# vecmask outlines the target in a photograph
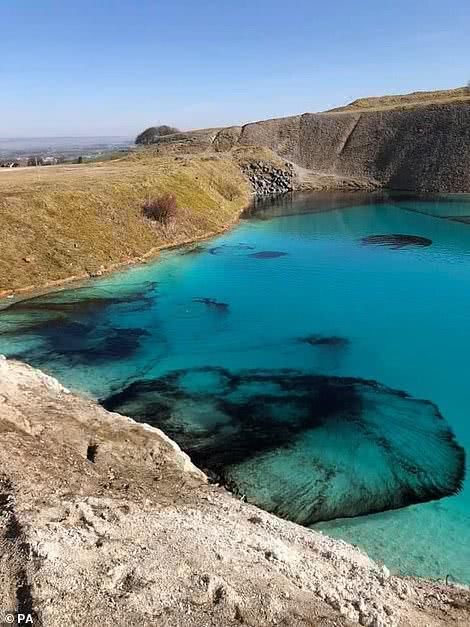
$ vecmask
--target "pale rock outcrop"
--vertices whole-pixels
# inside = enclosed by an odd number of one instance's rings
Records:
[[[104,410],[93,401],[71,393],[52,378],[24,364],[1,359],[0,364],[0,498],[2,502],[0,552],[0,593],[7,606],[36,613],[36,624],[47,626],[78,625],[165,625],[191,627],[244,625],[333,626],[361,624],[368,627],[468,625],[470,620],[470,595],[466,589],[395,576],[352,546],[282,520],[235,499],[223,489],[213,485],[161,431]]]

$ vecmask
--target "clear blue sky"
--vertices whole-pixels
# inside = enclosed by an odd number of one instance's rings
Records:
[[[245,0],[74,0],[0,0],[0,137],[57,135],[132,135],[148,125],[163,123],[189,128],[230,124],[329,108],[361,96],[460,86],[470,79],[470,0]]]

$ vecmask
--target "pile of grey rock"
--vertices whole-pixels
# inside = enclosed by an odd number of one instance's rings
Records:
[[[255,195],[262,196],[288,193],[293,191],[294,187],[294,169],[291,163],[285,162],[283,166],[276,166],[269,162],[257,161],[253,161],[243,165],[242,168],[245,175],[249,178]]]

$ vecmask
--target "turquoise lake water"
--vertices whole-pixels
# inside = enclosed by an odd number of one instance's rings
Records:
[[[88,283],[84,286],[14,303],[0,313],[0,353],[19,357],[59,377],[66,385],[97,397],[107,407],[160,426],[189,452],[196,463],[252,502],[278,514],[358,545],[393,571],[470,583],[470,486],[465,474],[465,451],[470,450],[470,386],[468,382],[470,351],[470,225],[458,221],[470,216],[470,199],[457,197],[428,200],[405,195],[375,196],[336,195],[303,195],[274,201],[231,232],[203,244],[166,253],[156,262]]]

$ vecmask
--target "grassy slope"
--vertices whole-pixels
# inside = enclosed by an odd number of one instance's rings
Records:
[[[415,92],[403,95],[395,95],[364,98],[358,99],[347,105],[330,110],[329,112],[353,112],[374,111],[398,108],[403,108],[414,107],[433,104],[444,104],[470,101],[470,88],[464,87],[450,90],[446,90],[426,92]]]
[[[251,197],[248,185],[234,162],[228,158],[208,155],[172,157],[157,156],[149,150],[116,161],[76,166],[61,166],[0,171],[0,291],[41,286],[73,276],[96,272],[101,266],[108,267],[144,255],[153,249],[176,244],[215,233],[232,224]],[[145,200],[164,191],[176,194],[181,211],[176,227],[169,230],[143,219],[141,207]]]

